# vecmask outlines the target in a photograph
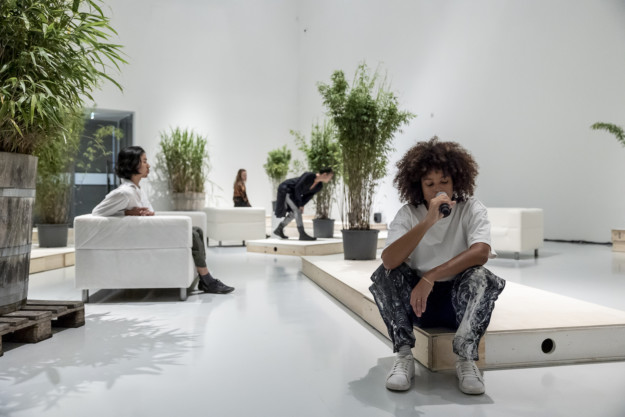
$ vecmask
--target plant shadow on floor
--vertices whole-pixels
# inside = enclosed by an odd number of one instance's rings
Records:
[[[64,398],[91,395],[95,384],[104,384],[107,390],[111,389],[119,378],[125,377],[157,375],[161,374],[165,367],[186,365],[182,357],[195,346],[196,337],[178,329],[166,330],[150,321],[142,319],[113,318],[108,314],[90,314],[84,327],[66,330],[50,339],[28,346],[30,350],[25,354],[18,352],[22,345],[7,343],[0,373],[0,415],[6,416],[27,410],[58,408]],[[32,388],[33,380],[38,378],[42,380],[38,382],[40,389],[25,389],[23,384],[28,383],[28,387]],[[11,354],[21,354],[18,360],[11,360]],[[81,368],[77,373],[75,368]]]

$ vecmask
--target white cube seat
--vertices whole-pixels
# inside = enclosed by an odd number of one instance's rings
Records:
[[[543,245],[544,236],[543,210],[538,208],[488,208],[488,215],[491,225],[491,246],[496,251],[505,251],[514,252],[516,260],[520,258],[520,252],[533,250],[535,255],[538,256],[538,251]]]
[[[186,216],[190,218],[192,223],[192,227],[199,227],[203,232],[206,239],[207,227],[207,219],[205,211],[156,211],[155,214],[157,216]]]
[[[83,300],[88,301],[89,290],[98,289],[163,288],[180,288],[180,299],[186,299],[188,289],[196,275],[196,269],[191,255],[192,237],[192,218],[184,215],[130,216],[102,217],[89,214],[76,217],[74,221],[76,270],[75,277],[75,287],[83,290]]]
[[[206,234],[208,238],[218,241],[220,246],[223,241],[241,241],[244,245],[245,240],[260,239],[266,238],[266,228],[265,209],[261,207],[246,207],[228,208],[208,207],[204,209],[207,219],[207,227]]]

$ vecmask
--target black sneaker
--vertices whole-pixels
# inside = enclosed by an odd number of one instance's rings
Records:
[[[207,284],[201,279],[200,279],[198,284],[198,288],[202,291],[206,293],[222,294],[226,294],[232,292],[236,288],[228,286],[224,284],[218,279],[214,279],[211,283]]]

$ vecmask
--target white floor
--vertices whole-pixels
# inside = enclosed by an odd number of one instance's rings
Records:
[[[209,248],[208,260],[214,275],[238,289],[230,295],[193,294],[186,302],[177,301],[177,290],[99,291],[86,306],[87,326],[59,331],[51,339],[32,345],[4,344],[5,354],[0,359],[0,416],[289,416],[562,416],[625,417],[625,362],[485,371],[486,395],[474,397],[459,393],[453,373],[433,373],[418,365],[413,389],[406,393],[391,393],[384,388],[384,377],[393,359],[389,342],[300,273],[300,258],[249,253],[243,247]],[[625,311],[625,254],[611,252],[607,246],[546,243],[538,260],[528,254],[517,261],[506,255],[487,264],[493,271],[506,279]],[[31,275],[29,298],[48,299],[79,299],[81,293],[73,288],[73,267]]]

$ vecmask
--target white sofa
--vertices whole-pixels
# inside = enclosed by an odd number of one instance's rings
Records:
[[[224,208],[208,207],[204,209],[207,219],[207,227],[206,234],[208,238],[218,241],[221,247],[222,241],[240,241],[245,245],[245,240],[260,239],[266,238],[266,226],[265,209],[261,207],[250,207]]]
[[[520,259],[520,252],[534,250],[534,256],[538,257],[538,251],[543,245],[543,210],[536,208],[488,208],[488,216],[491,223],[491,242],[492,248],[496,251],[503,251],[514,252],[515,259]]]
[[[204,243],[208,244],[207,229],[207,219],[205,211],[156,211],[155,214],[157,216],[186,216],[191,218],[192,227],[199,227],[203,231],[206,242]]]
[[[89,290],[98,289],[157,288],[179,288],[181,301],[187,299],[187,289],[192,283],[197,273],[191,254],[192,238],[192,217],[175,213],[160,213],[155,216],[143,217],[134,216],[112,217],[101,217],[88,214],[76,217],[74,221],[76,266],[75,281],[76,288],[83,289],[83,300],[88,302]],[[199,216],[194,215],[195,221],[201,224],[204,213],[200,212]]]

